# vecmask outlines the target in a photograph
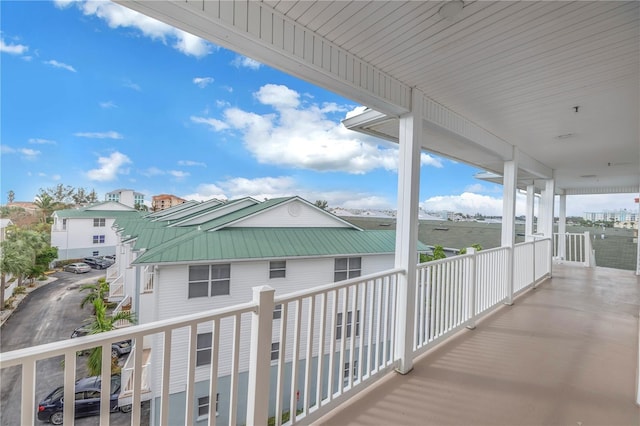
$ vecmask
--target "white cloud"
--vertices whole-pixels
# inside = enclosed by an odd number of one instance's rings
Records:
[[[101,108],[108,109],[117,107],[117,105],[112,101],[107,101],[103,102],[100,102],[99,105]]]
[[[80,137],[98,139],[123,139],[123,136],[119,133],[115,131],[109,131],[105,132],[78,132],[73,135]]]
[[[144,176],[149,177],[157,176],[166,174],[165,173],[165,171],[156,167],[150,167],[146,169],[138,172]]]
[[[571,195],[567,196],[566,205],[566,212],[567,216],[576,216],[583,217],[584,212],[594,212],[611,211],[625,209],[636,212],[638,212],[638,204],[634,204],[634,198],[639,196],[637,193],[631,193],[629,194],[608,194],[586,195]],[[555,211],[557,217],[559,210],[557,198],[556,196],[556,204]]]
[[[27,141],[31,144],[49,144],[54,145],[58,142],[51,140],[39,138],[31,138]]]
[[[363,106],[358,106],[346,113],[346,118],[350,118],[354,116],[356,116],[362,113],[367,110],[367,107]]]
[[[60,181],[62,177],[60,176],[62,175],[56,174],[51,176],[51,179],[55,181]]]
[[[201,201],[213,198],[224,199],[235,199],[249,196],[259,200],[270,199],[280,197],[299,196],[311,202],[318,200],[326,200],[331,207],[389,209],[393,207],[394,203],[382,197],[368,193],[344,190],[338,191],[324,191],[316,189],[301,187],[293,177],[287,176],[279,176],[277,177],[263,177],[250,179],[241,177],[236,177],[213,183],[199,185],[195,193],[182,196],[182,198]]]
[[[107,157],[99,157],[98,160],[99,168],[90,170],[87,172],[87,176],[90,180],[101,181],[111,181],[116,179],[118,174],[127,174],[128,170],[122,167],[133,162],[126,156],[126,155],[116,151]]]
[[[200,162],[189,160],[179,160],[177,163],[178,165],[183,166],[197,166],[206,167],[206,165],[204,162]]]
[[[41,153],[40,151],[27,148],[22,148],[18,150],[22,155],[24,159],[31,160],[31,161],[36,159]]]
[[[340,171],[356,174],[362,174],[375,169],[397,170],[398,158],[397,145],[374,139],[348,130],[334,120],[328,118],[327,113],[344,109],[331,104],[319,105],[301,101],[299,93],[285,86],[269,84],[262,87],[254,95],[259,102],[272,108],[275,112],[263,115],[235,108],[224,109],[222,119],[205,117],[190,117],[193,122],[209,125],[216,132],[232,130],[240,132],[245,147],[261,163],[326,171]],[[440,161],[424,153],[422,157],[422,164],[441,167]]]
[[[196,77],[192,80],[195,85],[196,85],[201,88],[204,88],[215,81],[212,77]]]
[[[257,70],[263,65],[261,63],[253,59],[243,56],[239,55],[234,58],[234,60],[230,63],[234,66],[238,68],[247,68]]]
[[[201,58],[211,53],[216,47],[203,39],[170,26],[133,10],[111,2],[99,1],[78,1],[56,0],[56,5],[61,9],[73,4],[77,5],[86,16],[95,16],[105,21],[110,28],[134,28],[140,31],[144,36],[154,40],[160,41],[165,45],[169,44],[177,50],[187,55]]]
[[[35,160],[41,153],[40,151],[28,148],[14,148],[7,145],[0,145],[0,153],[5,154],[21,154],[22,158],[29,160]]]
[[[213,130],[218,131],[224,130],[230,128],[227,124],[222,121],[213,118],[209,118],[199,117],[192,116],[191,119],[194,123],[205,124],[213,128]]]
[[[60,62],[56,60],[47,60],[49,61],[44,61],[45,64],[52,66],[55,68],[58,68],[70,71],[75,73],[76,71],[74,67],[70,65]]]
[[[502,216],[503,203],[502,198],[498,198],[469,192],[465,192],[459,195],[434,196],[421,203],[421,207],[427,211],[440,211],[444,210],[473,215],[477,213],[487,216]],[[516,215],[521,215],[525,214],[526,204],[526,200],[525,196],[521,194],[517,194],[516,199]]]
[[[24,55],[28,51],[29,47],[25,45],[19,44],[7,44],[2,37],[0,40],[0,52],[6,53],[14,55]]]
[[[182,180],[189,176],[191,174],[190,173],[182,171],[176,170],[170,170],[168,173],[172,176],[178,180]]]
[[[137,84],[128,79],[123,82],[123,86],[130,89],[140,92],[142,91],[141,87]]]

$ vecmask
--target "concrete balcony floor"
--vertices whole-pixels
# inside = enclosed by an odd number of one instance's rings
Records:
[[[351,401],[320,419],[318,424],[331,425],[621,425],[640,426],[640,408],[635,402],[638,361],[638,316],[640,308],[640,279],[630,271],[553,264],[553,277],[515,300],[514,306],[504,306],[477,324],[476,330],[465,330],[422,356],[415,362],[413,371],[406,375],[391,374]]]

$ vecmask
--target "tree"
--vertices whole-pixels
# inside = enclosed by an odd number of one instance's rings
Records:
[[[106,278],[102,277],[95,283],[89,284],[85,284],[80,287],[80,292],[87,290],[90,292],[81,300],[80,308],[84,308],[85,304],[93,304],[96,299],[104,300],[108,296],[109,292],[109,284],[106,280]]]
[[[87,202],[91,204],[91,203],[95,203],[98,202],[98,197],[96,192],[95,189],[92,189],[90,193],[87,196]]]
[[[40,188],[40,192],[39,196],[43,194],[49,195],[54,203],[63,204],[68,204],[73,202],[73,196],[75,192],[75,188],[69,185],[59,184],[52,188],[48,188],[44,189]]]
[[[33,262],[28,252],[25,241],[7,239],[0,244],[0,310],[3,310],[5,305],[4,294],[6,286],[6,278],[9,273],[15,277],[21,277],[27,273],[32,266]]]
[[[80,205],[88,203],[87,202],[88,195],[86,192],[84,188],[78,188],[71,196],[71,197],[76,205]]]
[[[13,190],[9,190],[7,194],[8,194],[8,203],[13,203],[15,199],[15,192]]]
[[[57,209],[63,207],[60,203],[55,201],[50,195],[42,191],[36,198],[34,204],[41,210],[42,214],[42,220],[45,224],[48,222],[52,213]]]
[[[431,255],[427,254],[420,254],[420,262],[422,263],[440,259],[442,259],[446,258],[446,254],[445,254],[443,246],[439,245],[435,245],[433,249],[433,251]]]
[[[328,206],[328,202],[325,200],[316,200],[314,204],[318,207],[324,210],[327,210]]]
[[[149,210],[147,206],[144,204],[139,203],[135,203],[134,208],[139,211],[147,212]]]
[[[115,325],[118,321],[125,320],[135,324],[135,316],[129,311],[121,311],[115,314],[107,314],[107,307],[102,299],[94,299],[93,304],[94,310],[93,321],[89,324],[90,334],[96,334],[109,331],[115,329]],[[88,376],[96,376],[101,375],[102,361],[102,347],[100,346],[92,349],[87,360]],[[111,374],[117,373],[118,368],[117,360],[112,357]]]

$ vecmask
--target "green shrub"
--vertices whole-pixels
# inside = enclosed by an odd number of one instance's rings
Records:
[[[13,295],[17,295],[24,294],[26,293],[26,289],[25,286],[18,286],[14,288]]]

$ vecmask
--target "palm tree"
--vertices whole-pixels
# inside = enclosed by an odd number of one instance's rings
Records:
[[[89,290],[89,293],[81,300],[80,308],[84,308],[85,305],[89,303],[93,305],[94,301],[99,299],[104,301],[109,293],[109,283],[105,280],[107,279],[103,277],[99,278],[97,282],[89,284],[85,284],[80,287],[80,291]]]
[[[55,202],[53,198],[48,194],[43,192],[37,196],[34,203],[42,212],[42,221],[46,223],[48,218],[53,212],[58,207],[59,203]]]
[[[113,330],[115,329],[115,325],[118,321],[125,320],[135,324],[135,316],[129,311],[121,311],[115,314],[107,314],[107,307],[102,299],[95,299],[93,302],[94,312],[93,321],[89,324],[90,334],[96,334]],[[101,374],[102,360],[102,347],[100,346],[92,349],[87,361],[88,373],[91,376],[97,376]],[[112,357],[111,374],[116,374],[120,371],[117,362],[117,358]]]

